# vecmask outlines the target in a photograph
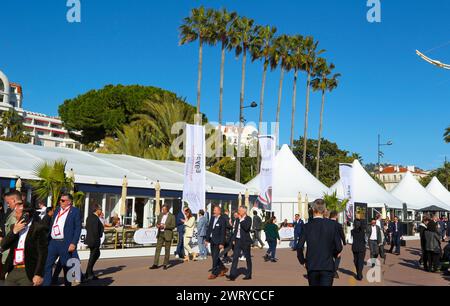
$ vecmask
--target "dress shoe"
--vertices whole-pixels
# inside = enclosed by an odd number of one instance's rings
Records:
[[[210,274],[208,277],[209,280],[213,280],[217,278],[217,276],[213,274]]]
[[[236,278],[234,277],[229,276],[231,275],[225,275],[226,278],[230,281],[235,281]]]
[[[166,270],[170,268],[172,266],[170,265],[164,265],[163,268],[163,270]]]
[[[225,276],[225,274],[230,270],[227,268],[225,268],[220,272],[219,277],[221,277]]]
[[[339,276],[337,272],[335,272],[334,277],[335,279],[339,279]]]
[[[250,280],[253,278],[250,276],[246,276],[242,279],[245,280]]]
[[[153,269],[158,269],[159,267],[157,265],[153,265],[148,269],[155,270]]]

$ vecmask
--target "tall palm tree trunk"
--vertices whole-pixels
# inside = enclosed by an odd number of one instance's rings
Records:
[[[304,130],[303,149],[303,166],[307,167],[306,166],[306,159],[307,139],[308,121],[309,107],[310,87],[310,77],[311,79],[310,73],[308,73],[307,78],[306,100],[305,116],[304,125]]]
[[[222,136],[221,128],[222,126],[223,102],[223,97],[224,77],[225,55],[225,47],[224,43],[222,43],[221,54],[221,58],[220,79],[220,86],[219,105],[219,109],[218,128],[216,146],[216,157],[218,162],[221,158],[223,153]]]
[[[276,122],[275,135],[278,143],[279,132],[280,116],[281,107],[282,91],[284,75],[284,69],[285,68],[281,67],[281,74],[279,83],[278,98],[277,110],[276,117]]]
[[[238,140],[238,146],[236,164],[236,174],[235,178],[237,182],[240,182],[241,176],[240,177],[241,163],[241,143],[243,124],[243,115],[244,101],[245,81],[246,55],[246,51],[244,48],[243,52],[242,69],[241,82],[240,103],[239,119]]]
[[[264,64],[264,68],[263,73],[261,90],[260,95],[260,111],[259,118],[258,135],[261,135],[263,117],[264,105],[265,84],[266,80],[267,71],[268,65],[267,60]],[[260,155],[259,144],[259,140],[258,138],[257,153],[257,171],[259,174],[260,164],[260,160],[261,156]]]
[[[290,142],[291,150],[293,150],[294,142],[294,138],[295,122],[296,102],[296,89],[298,74],[298,70],[296,69],[294,73],[293,93],[292,103],[291,120],[291,129]]]
[[[322,91],[322,100],[320,116],[319,131],[318,139],[317,156],[316,172],[316,176],[317,180],[319,178],[320,164],[320,153],[322,136],[323,120],[324,109],[325,99],[325,91]]]
[[[200,125],[201,125],[200,109],[201,93],[202,72],[202,62],[203,44],[202,40],[200,37],[199,44],[199,53],[198,72],[197,92],[197,106],[196,113],[195,124]]]

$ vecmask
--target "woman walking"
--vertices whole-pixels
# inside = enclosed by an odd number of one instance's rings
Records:
[[[185,254],[184,260],[185,262],[190,260],[190,255],[194,256],[193,257],[193,260],[196,260],[197,254],[192,249],[189,244],[193,236],[195,224],[195,218],[192,214],[191,210],[188,207],[185,211],[186,219],[182,220],[184,222],[185,228],[184,241],[183,239]]]
[[[357,273],[356,279],[360,281],[363,279],[363,274],[362,274],[364,266],[364,262],[366,253],[365,231],[360,220],[355,220],[354,225],[354,229],[350,232],[353,239],[352,250],[354,258],[354,262]]]
[[[271,217],[266,225],[265,224],[264,230],[266,237],[266,241],[268,242],[269,248],[267,252],[264,257],[264,259],[266,262],[270,260],[272,262],[277,262],[277,259],[275,258],[277,243],[280,239],[278,226],[276,224],[276,219],[275,217]]]

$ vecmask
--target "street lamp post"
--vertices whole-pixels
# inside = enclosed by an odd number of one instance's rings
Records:
[[[393,142],[391,141],[386,142],[388,143],[381,143],[381,136],[382,135],[378,134],[378,163],[377,161],[378,169],[378,174],[380,174],[381,170],[380,170],[381,165],[380,164],[381,162],[381,158],[384,157],[384,153],[381,151],[381,147],[384,146],[392,146],[393,144]],[[380,175],[379,176],[380,178]]]
[[[241,168],[241,142],[243,126],[245,119],[243,114],[243,110],[246,108],[255,108],[259,105],[255,102],[252,102],[250,105],[246,106],[241,106],[240,109],[239,120],[238,137],[238,141],[237,152],[235,178],[236,182],[240,182],[241,178],[240,172]]]

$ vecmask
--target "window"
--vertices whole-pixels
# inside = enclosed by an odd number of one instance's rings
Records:
[[[44,136],[45,134],[45,132],[43,131],[37,131],[36,134],[40,136]]]

